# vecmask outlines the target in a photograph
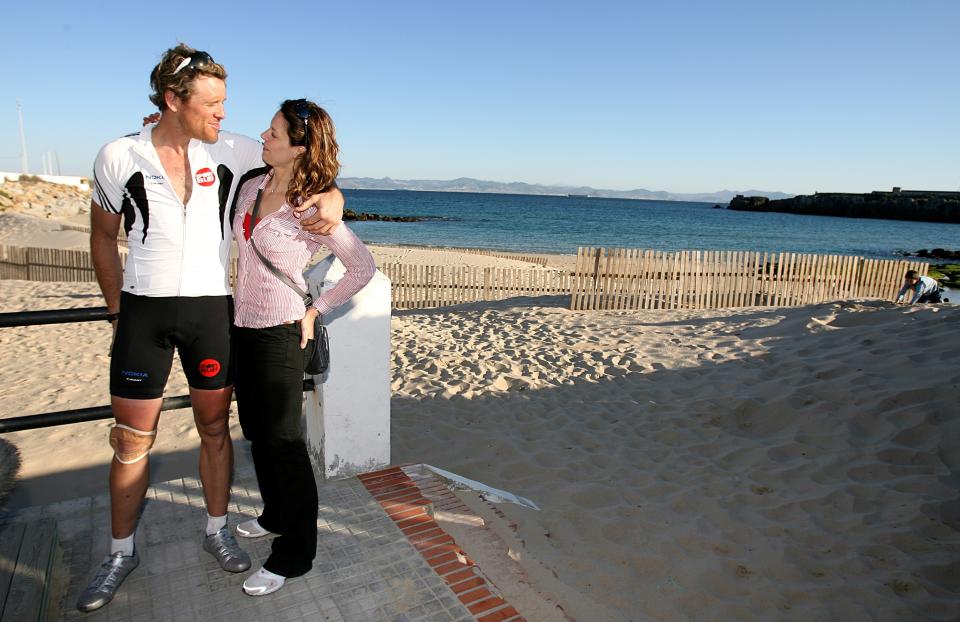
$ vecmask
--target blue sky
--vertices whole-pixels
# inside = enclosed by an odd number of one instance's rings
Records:
[[[163,51],[180,40],[210,53],[229,70],[226,129],[256,136],[284,98],[308,96],[327,108],[337,125],[346,176],[441,179],[464,176],[490,180],[692,192],[755,188],[796,193],[904,188],[960,190],[960,36],[960,3],[953,0],[756,2],[688,1],[666,2],[405,2],[300,3],[221,3],[44,2],[8,2],[0,32],[4,72],[0,97],[0,170],[20,171],[16,99],[22,102],[32,172],[40,172],[42,152],[56,150],[63,174],[87,174],[99,145],[137,128],[141,117],[150,112],[148,75]]]

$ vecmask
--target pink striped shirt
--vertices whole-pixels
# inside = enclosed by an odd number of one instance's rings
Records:
[[[323,315],[345,302],[367,284],[374,275],[376,267],[371,253],[345,224],[339,224],[330,235],[313,234],[303,230],[290,205],[285,201],[279,210],[261,218],[253,230],[252,237],[261,253],[301,288],[307,290],[302,272],[307,263],[321,246],[325,246],[345,265],[346,273],[333,288],[323,291],[312,305]],[[262,176],[249,180],[240,190],[232,229],[239,249],[239,260],[237,280],[234,290],[236,327],[264,328],[302,319],[305,311],[302,300],[293,289],[278,279],[261,261],[244,235],[243,221],[247,212],[252,210],[258,190],[263,190],[273,171]],[[306,217],[316,212],[315,208],[311,208],[301,215]]]

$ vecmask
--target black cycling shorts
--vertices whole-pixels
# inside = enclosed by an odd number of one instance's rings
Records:
[[[116,334],[112,350],[110,372],[110,392],[113,396],[135,399],[161,398],[172,366],[174,347],[178,350],[182,366],[190,387],[200,389],[220,389],[233,384],[231,328],[233,315],[233,301],[231,296],[181,297],[158,297],[138,296],[122,291]]]

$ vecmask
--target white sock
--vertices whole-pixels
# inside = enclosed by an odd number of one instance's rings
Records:
[[[111,538],[111,545],[110,549],[111,555],[118,552],[125,556],[132,556],[134,552],[134,533],[129,536],[124,538]]]
[[[211,535],[215,534],[223,527],[227,524],[227,515],[225,514],[219,517],[214,517],[207,513],[206,535]]]

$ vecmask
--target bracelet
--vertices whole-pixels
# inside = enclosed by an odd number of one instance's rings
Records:
[[[107,323],[112,323],[113,321],[118,320],[120,314],[119,315],[119,312],[115,313],[108,313],[106,319]]]

